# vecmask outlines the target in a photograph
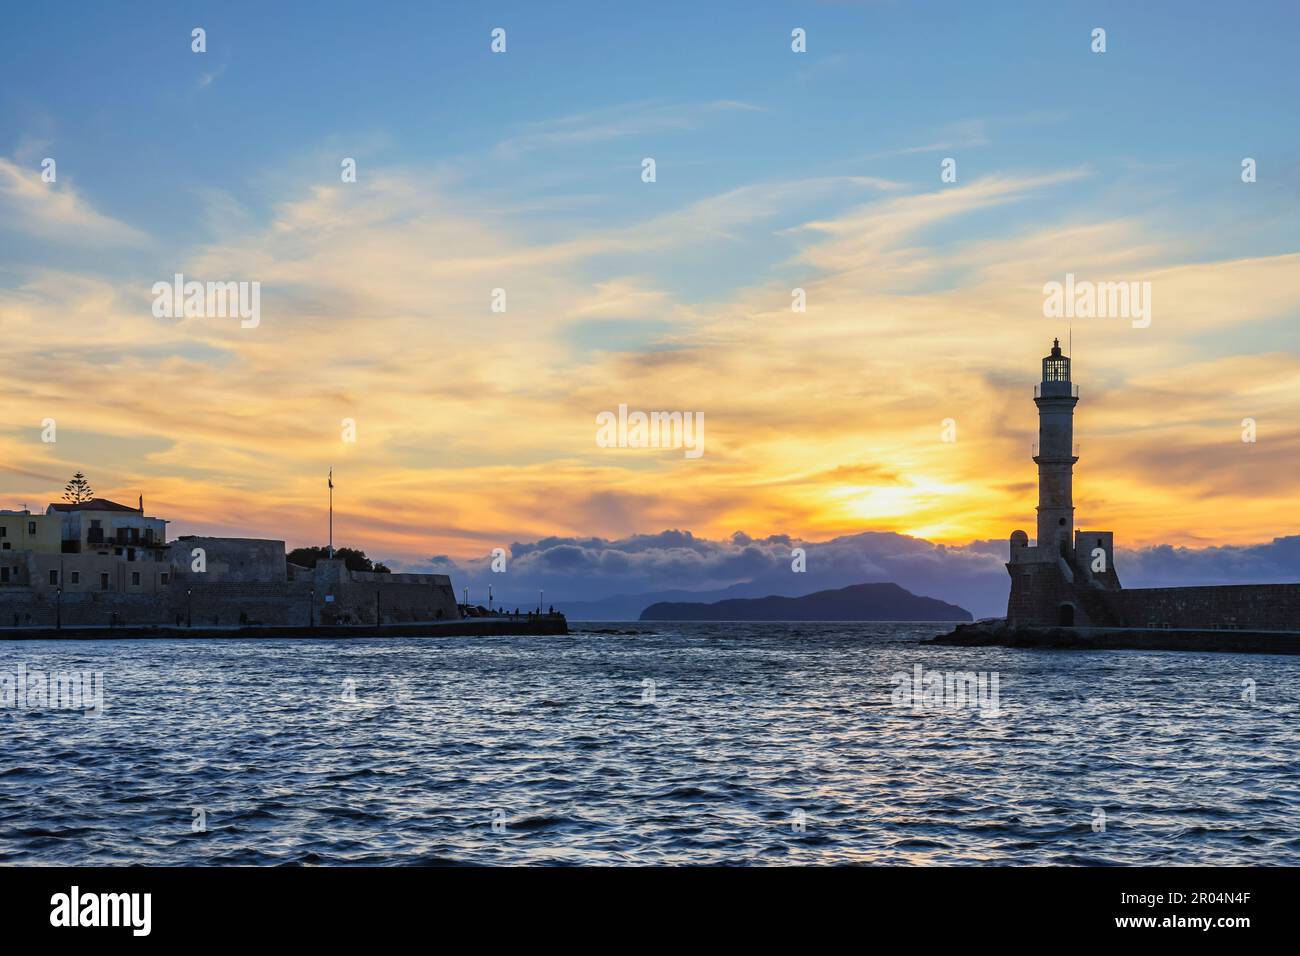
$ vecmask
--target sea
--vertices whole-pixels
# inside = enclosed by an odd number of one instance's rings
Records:
[[[936,647],[918,642],[948,629],[944,624],[577,623],[569,636],[298,640],[0,641],[0,864],[297,865],[1300,865],[1300,658],[1270,655]]]

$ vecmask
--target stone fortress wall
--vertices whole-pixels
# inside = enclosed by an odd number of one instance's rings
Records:
[[[148,591],[126,591],[115,586],[120,575],[111,576],[106,590],[60,590],[41,576],[29,584],[0,587],[0,626],[55,626],[161,625],[236,626],[241,624],[292,625],[343,623],[388,623],[454,620],[461,617],[449,576],[434,574],[384,574],[349,572],[341,560],[323,560],[312,570],[288,565],[283,542],[275,540],[185,537],[169,544],[166,562],[152,562],[165,570],[167,580]],[[98,565],[107,560],[94,555],[60,555],[63,574],[83,563]],[[206,569],[194,571],[194,548],[203,548]],[[131,568],[139,562],[120,562]]]

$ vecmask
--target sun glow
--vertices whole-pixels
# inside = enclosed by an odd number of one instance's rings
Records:
[[[838,499],[840,509],[852,517],[869,523],[898,518],[915,518],[930,514],[942,508],[945,500],[950,501],[964,492],[961,485],[921,477],[907,479],[905,484],[848,486],[832,494],[832,499]]]

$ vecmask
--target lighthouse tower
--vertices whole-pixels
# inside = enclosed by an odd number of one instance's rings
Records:
[[[1042,380],[1035,390],[1035,401],[1039,416],[1039,442],[1033,460],[1038,465],[1039,499],[1037,511],[1037,549],[1044,557],[1058,555],[1073,564],[1074,508],[1072,494],[1073,467],[1077,459],[1073,439],[1073,413],[1078,400],[1078,388],[1071,383],[1070,357],[1062,355],[1059,339],[1055,339],[1050,354],[1042,359]]]
[[[1007,619],[1012,626],[1105,626],[1118,624],[1124,619],[1112,593],[1123,589],[1114,567],[1113,532],[1075,529],[1072,491],[1073,467],[1077,460],[1073,439],[1073,417],[1078,398],[1077,388],[1071,382],[1071,358],[1062,354],[1058,338],[1042,362],[1042,381],[1035,388],[1035,401],[1039,415],[1039,440],[1033,460],[1038,468],[1037,542],[1032,546],[1024,530],[1016,530],[1010,535],[1008,570],[1011,580]]]

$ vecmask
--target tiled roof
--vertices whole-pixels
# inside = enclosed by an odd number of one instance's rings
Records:
[[[50,504],[47,510],[60,512],[89,511],[124,512],[138,513],[139,509],[101,498],[95,498],[79,503],[63,502],[55,502]]]

